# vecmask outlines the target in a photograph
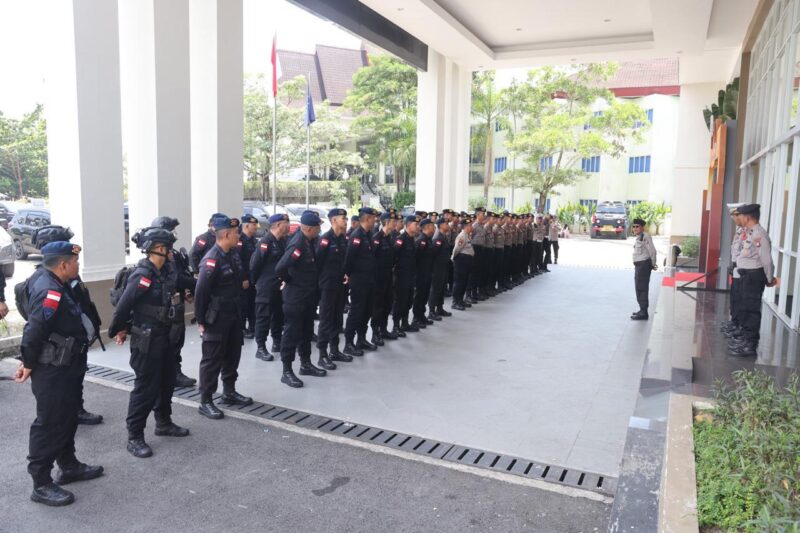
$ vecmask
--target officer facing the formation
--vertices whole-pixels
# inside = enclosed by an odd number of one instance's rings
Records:
[[[731,261],[728,270],[728,275],[731,279],[730,300],[730,320],[726,321],[721,324],[721,330],[726,337],[730,337],[735,334],[739,334],[740,325],[737,314],[737,305],[739,300],[741,287],[741,276],[737,269],[737,260],[742,248],[743,241],[746,237],[745,229],[742,225],[738,208],[746,204],[739,203],[737,204],[728,204],[729,211],[731,219],[734,224],[735,229],[731,245]]]
[[[220,213],[216,213],[209,219],[207,231],[197,237],[196,237],[190,252],[190,263],[194,272],[199,272],[199,265],[201,260],[215,244],[216,238],[216,233],[213,226],[214,217],[221,215]]]
[[[549,221],[548,232],[550,244],[552,251],[553,264],[558,264],[559,248],[559,243],[558,239],[561,228],[557,220],[554,215],[549,215]]]
[[[256,248],[256,234],[258,227],[258,220],[253,215],[243,214],[241,220],[241,229],[239,241],[237,245],[245,278],[243,289],[242,301],[243,315],[242,321],[243,335],[244,339],[253,339],[255,335],[255,298],[256,292],[249,270],[251,258]]]
[[[453,309],[460,310],[464,310],[472,305],[464,301],[464,296],[469,280],[470,271],[472,271],[474,258],[474,250],[471,244],[470,235],[472,232],[472,220],[468,218],[464,218],[463,223],[463,228],[456,239],[452,254],[454,269]]]
[[[436,226],[436,230],[431,240],[432,249],[434,250],[434,254],[432,266],[431,285],[428,301],[428,305],[429,313],[428,317],[430,320],[439,321],[444,317],[452,316],[452,314],[443,308],[445,286],[447,279],[447,272],[452,250],[448,234],[450,230],[449,223],[443,218],[438,218]]]
[[[289,232],[289,217],[285,214],[274,214],[269,219],[270,226],[265,236],[261,238],[256,249],[251,258],[249,269],[252,282],[255,286],[256,294],[255,298],[256,310],[255,337],[257,348],[255,358],[271,362],[274,358],[266,348],[267,334],[271,333],[273,341],[272,352],[280,353],[282,333],[284,324],[283,303],[280,280],[275,270],[276,266],[283,255],[286,245],[286,237]]]
[[[147,255],[145,259],[140,260],[128,278],[125,289],[116,307],[109,330],[109,336],[116,339],[117,345],[123,345],[130,332],[130,365],[135,373],[134,387],[130,395],[127,419],[128,440],[127,449],[133,456],[140,458],[150,457],[154,453],[144,438],[144,430],[148,416],[153,410],[156,422],[155,435],[160,436],[185,437],[190,431],[173,423],[171,404],[177,369],[175,347],[180,335],[179,321],[184,322],[184,311],[182,299],[178,294],[177,277],[169,266],[169,251],[176,240],[174,234],[164,228],[152,227],[139,231],[131,240]]]
[[[292,366],[297,351],[301,359],[300,374],[321,377],[326,376],[326,370],[314,366],[310,360],[315,311],[317,306],[318,274],[314,246],[314,241],[320,233],[321,220],[315,211],[306,211],[301,215],[300,228],[290,239],[285,252],[276,267],[276,273],[285,285],[283,291],[283,310],[285,321],[280,353],[283,366],[281,382],[293,388],[303,387],[303,382],[294,374]]]
[[[347,241],[344,234],[347,226],[347,212],[343,209],[336,208],[329,211],[328,216],[332,228],[317,240],[316,249],[317,268],[319,272],[319,288],[320,292],[319,309],[319,322],[317,346],[319,350],[319,366],[328,371],[338,368],[333,361],[351,362],[353,358],[339,351],[339,335],[342,327],[344,303],[344,287],[347,281],[344,269],[345,256],[347,249]]]
[[[756,356],[760,333],[762,298],[765,287],[776,287],[779,279],[774,276],[774,266],[771,254],[771,242],[767,231],[759,224],[760,204],[749,204],[739,207],[738,211],[744,230],[744,237],[737,260],[737,270],[741,278],[740,294],[736,305],[740,329],[732,335],[729,345],[729,351],[731,355],[742,357]]]
[[[648,312],[649,304],[649,283],[652,271],[657,270],[657,257],[656,250],[650,235],[644,231],[645,227],[645,220],[638,218],[633,220],[632,228],[636,238],[634,243],[633,254],[633,261],[635,269],[635,288],[636,296],[640,309],[631,315],[631,320],[648,320],[649,316]]]
[[[77,427],[77,414],[85,368],[89,337],[95,332],[90,331],[90,321],[85,317],[69,283],[78,277],[80,247],[65,241],[47,243],[41,250],[46,273],[38,277],[30,288],[30,312],[23,333],[21,345],[21,363],[16,372],[15,381],[22,384],[30,377],[32,382],[31,388],[36,400],[36,418],[30,428],[28,473],[32,476],[34,488],[30,498],[34,501],[52,506],[68,505],[74,501],[74,495],[60,486],[72,482],[98,478],[103,472],[103,466],[88,466],[76,459],[74,439]],[[51,474],[54,461],[58,463],[61,471],[54,484]]]
[[[239,221],[218,213],[212,217],[212,226],[215,231],[215,244],[201,260],[195,293],[195,314],[202,339],[202,356],[199,370],[201,399],[200,414],[212,419],[220,419],[224,416],[214,403],[212,397],[216,391],[220,374],[223,382],[222,402],[248,406],[253,400],[236,392],[235,386],[243,341],[240,311],[240,295],[242,284],[241,266],[235,251],[239,238],[238,230]]]
[[[345,342],[344,353],[351,356],[358,356],[363,355],[363,350],[374,350],[378,348],[366,339],[367,323],[371,314],[376,271],[375,266],[375,255],[371,235],[372,228],[375,221],[376,211],[368,207],[361,207],[359,211],[359,226],[350,234],[345,262],[345,273],[349,278],[350,302],[350,307],[345,327]],[[357,334],[358,342],[353,344]]]

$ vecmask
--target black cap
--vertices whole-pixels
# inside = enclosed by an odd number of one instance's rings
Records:
[[[322,224],[322,220],[320,219],[319,215],[316,211],[308,210],[302,213],[300,221],[301,224],[307,226],[318,226]]]
[[[363,207],[359,209],[359,216],[370,215],[377,215],[377,211],[374,209],[370,207]]]
[[[352,223],[353,222],[357,222],[359,221],[359,217],[356,213],[356,215],[352,215],[350,219]]]
[[[256,217],[251,214],[243,214],[241,218],[241,222],[244,224],[245,223],[258,223],[258,219]]]
[[[328,213],[328,219],[333,218],[337,216],[345,216],[347,215],[347,211],[345,209],[341,208],[332,208]]]
[[[639,218],[635,218],[633,221],[633,224],[636,225],[643,227],[647,224],[646,223],[643,219]]]
[[[748,215],[758,217],[760,216],[760,204],[746,204],[739,207],[738,210],[739,214],[744,215]]]

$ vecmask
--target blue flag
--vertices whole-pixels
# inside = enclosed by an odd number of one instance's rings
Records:
[[[306,101],[305,124],[307,128],[316,120],[310,86],[310,79],[307,79],[307,94]]]

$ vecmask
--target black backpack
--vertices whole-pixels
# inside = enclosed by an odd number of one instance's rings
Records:
[[[30,277],[15,285],[14,290],[15,300],[17,309],[21,316],[27,321],[28,319],[30,306],[29,295],[29,283]]]
[[[135,266],[125,266],[116,273],[113,286],[110,290],[110,302],[115,308],[126,288],[128,279],[135,268]]]

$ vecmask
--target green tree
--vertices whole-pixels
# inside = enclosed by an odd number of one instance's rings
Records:
[[[414,174],[416,163],[417,74],[414,68],[393,57],[386,55],[371,56],[371,64],[358,70],[353,77],[353,86],[344,103],[344,107],[353,112],[356,117],[352,124],[353,131],[360,140],[367,140],[363,147],[369,161],[374,165],[380,164],[393,165],[397,191],[408,191],[410,180]]]
[[[46,197],[48,193],[48,182],[46,122],[43,116],[43,106],[39,103],[35,109],[18,120],[5,117],[0,111],[0,192],[16,198],[25,196]]]
[[[637,104],[616,99],[611,92],[604,88],[604,83],[616,72],[617,64],[582,64],[569,70],[553,67],[541,67],[530,71],[526,80],[531,89],[524,92],[525,100],[523,125],[509,144],[509,149],[525,158],[525,168],[518,170],[516,177],[539,194],[539,205],[543,206],[556,187],[564,185],[572,185],[589,175],[581,169],[581,159],[595,156],[608,155],[616,158],[622,156],[626,141],[641,142],[643,132],[649,125],[644,110]],[[594,112],[599,107],[603,108],[601,112]]]
[[[530,91],[530,86],[520,83],[514,78],[509,86],[501,90],[500,97],[505,116],[497,120],[506,131],[505,142],[511,162],[511,169],[500,174],[496,180],[499,185],[511,187],[511,209],[514,210],[516,188],[526,184],[526,175],[517,172],[516,163],[517,153],[514,149],[513,141],[523,118],[527,111],[527,106],[530,99],[528,95]]]
[[[479,122],[478,134],[483,143],[484,157],[484,181],[483,185],[484,195],[488,205],[489,189],[492,184],[493,157],[492,152],[494,130],[496,122],[504,116],[504,101],[499,91],[495,88],[494,81],[495,75],[494,71],[475,72],[472,81],[472,115]]]

